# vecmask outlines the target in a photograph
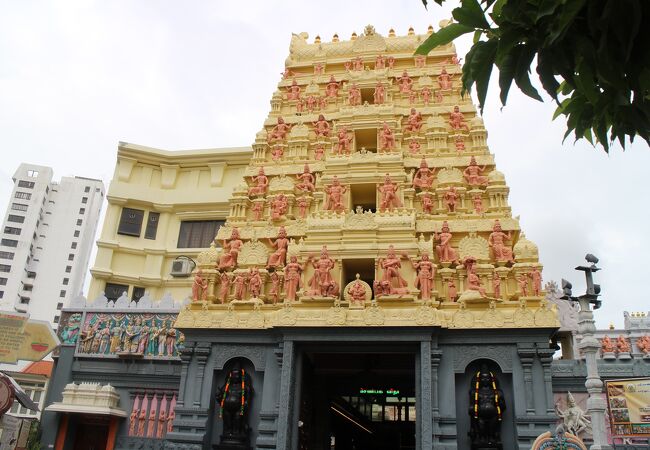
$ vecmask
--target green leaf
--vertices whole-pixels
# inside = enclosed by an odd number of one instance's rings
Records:
[[[427,55],[430,51],[439,46],[447,44],[451,42],[458,37],[464,34],[474,31],[474,28],[455,23],[453,23],[433,33],[416,49],[416,54]]]
[[[461,7],[455,8],[452,12],[453,18],[460,24],[474,28],[485,29],[489,29],[490,27],[485,17],[485,13],[482,9],[477,0],[461,0]]]
[[[572,0],[564,2],[564,8],[560,11],[559,16],[554,22],[552,29],[551,28],[543,45],[546,47],[550,46],[563,36],[565,32],[571,23],[581,11],[585,5],[586,0]]]
[[[492,39],[488,41],[482,41],[476,44],[472,49],[474,51],[470,68],[473,80],[475,81],[480,110],[482,115],[484,107],[486,95],[488,90],[489,82],[495,59],[498,43],[496,39]]]
[[[560,88],[560,84],[555,77],[552,62],[551,55],[544,51],[540,51],[537,56],[537,66],[536,70],[543,87],[548,94],[557,102],[558,100],[557,95]]]
[[[535,55],[535,48],[529,45],[524,45],[518,58],[515,73],[515,82],[522,92],[528,96],[539,101],[543,101],[536,89],[532,86],[529,76],[530,70],[530,66]]]
[[[505,106],[510,88],[515,76],[517,62],[521,50],[521,46],[517,46],[505,54],[500,63],[499,64],[497,55],[497,63],[499,70],[500,99],[503,106]],[[498,54],[501,52],[501,42],[499,42]]]

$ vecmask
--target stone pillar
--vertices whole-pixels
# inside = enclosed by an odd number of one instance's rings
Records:
[[[545,401],[546,405],[546,414],[553,416],[555,415],[555,410],[552,386],[552,370],[551,365],[555,351],[550,348],[541,348],[537,347],[537,354],[543,368],[545,389],[546,395]]]
[[[293,415],[294,382],[295,372],[295,347],[294,342],[285,340],[283,345],[281,374],[280,383],[280,392],[278,408],[277,450],[291,450],[291,436],[292,426],[291,422]]]
[[[282,345],[273,349],[269,348],[267,351],[266,364],[264,372],[264,378],[262,392],[261,406],[259,415],[260,419],[257,439],[255,444],[257,449],[276,449],[276,444],[278,409],[278,390],[280,371],[282,367],[283,351]]]
[[[197,365],[196,390],[194,393],[193,406],[196,407],[201,407],[203,395],[205,391],[205,369],[206,363],[211,351],[211,344],[202,342],[195,347],[194,352]],[[208,406],[209,408],[209,401]]]
[[[191,360],[194,349],[188,346],[182,349],[179,356],[181,360],[181,382],[179,387],[179,391],[177,401],[177,407],[183,407],[185,402],[185,387],[187,383],[187,378],[189,365]]]
[[[420,415],[417,419],[420,424],[420,444],[419,448],[423,450],[429,450],[433,449],[433,419],[432,415],[434,386],[432,382],[432,359],[431,340],[420,341],[420,350],[419,379],[420,393],[419,397],[420,407]]]
[[[532,366],[536,353],[535,348],[518,346],[517,350],[521,364],[522,364],[525,389],[525,396],[526,414],[535,414],[532,372]]]
[[[438,386],[438,373],[441,357],[442,359],[442,351],[436,347],[431,350],[431,381],[432,403],[432,415],[433,427],[432,432],[435,440],[434,444],[436,444],[441,433],[439,421],[440,417],[439,397]]]

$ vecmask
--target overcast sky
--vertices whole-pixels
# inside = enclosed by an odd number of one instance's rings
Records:
[[[284,67],[292,32],[307,31],[311,40],[318,34],[327,42],[336,31],[344,40],[370,23],[384,36],[392,26],[400,36],[412,25],[419,34],[450,15],[450,7],[441,8],[432,3],[427,12],[419,0],[365,1],[166,1],[162,0],[66,1],[0,0],[0,131],[2,151],[0,170],[0,212],[5,210],[12,185],[11,174],[22,161],[54,167],[55,178],[72,174],[103,179],[107,185],[112,177],[118,140],[170,150],[250,145],[270,109],[269,101]],[[616,146],[608,157],[602,150],[569,139],[563,145],[564,121],[551,122],[553,103],[537,103],[512,90],[507,107],[501,111],[496,86],[492,84],[484,117],[488,135],[488,144],[511,189],[510,203],[528,237],[539,245],[545,280],[567,278],[574,282],[574,293],[582,293],[585,278],[573,269],[589,251],[600,257],[602,270],[596,277],[603,288],[603,307],[597,314],[598,326],[623,325],[623,311],[649,311],[645,278],[649,273],[644,255],[650,254],[648,194],[650,152],[644,142],[636,142],[624,152]],[[460,57],[468,50],[469,41],[457,42]]]

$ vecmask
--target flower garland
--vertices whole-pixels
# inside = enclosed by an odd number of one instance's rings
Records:
[[[502,412],[499,403],[499,397],[497,388],[496,383],[496,379],[491,371],[489,372],[491,379],[491,383],[494,395],[494,399],[497,410],[498,421],[502,421]],[[474,413],[474,418],[478,420],[478,407],[479,395],[480,373],[478,370],[475,376],[476,381],[475,384],[474,403],[473,407]]]
[[[241,368],[241,397],[240,416],[243,416],[245,411],[245,370]],[[219,417],[222,418],[223,416],[224,404],[228,394],[230,390],[231,378],[231,373],[229,373],[220,403],[220,410]]]

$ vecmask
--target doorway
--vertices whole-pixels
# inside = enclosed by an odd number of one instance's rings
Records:
[[[106,448],[108,437],[109,419],[95,416],[80,416],[77,422],[73,450],[103,450]]]

